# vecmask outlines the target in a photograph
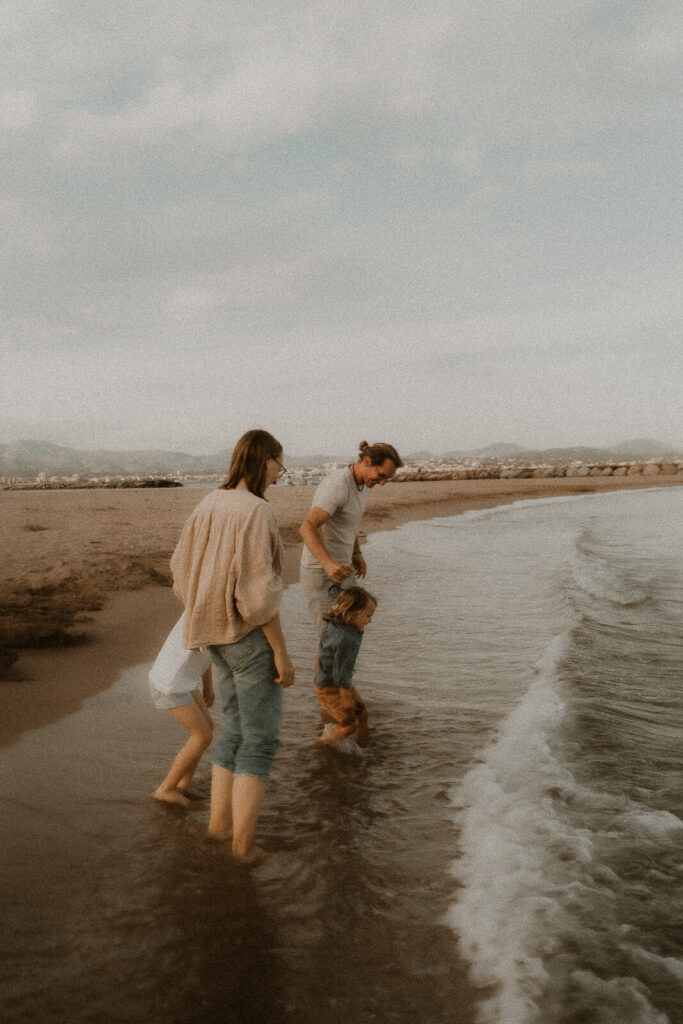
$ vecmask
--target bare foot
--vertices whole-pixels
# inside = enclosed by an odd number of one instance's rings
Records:
[[[201,795],[194,790],[181,786],[176,787],[180,793],[190,800],[198,800],[202,799]]]
[[[186,807],[186,808],[191,806],[190,800],[182,794],[179,790],[175,789],[164,790],[159,787],[153,794],[154,799],[159,801]]]
[[[232,857],[237,863],[247,865],[258,865],[263,863],[267,858],[269,856],[267,852],[258,847],[254,847],[247,853],[242,855],[238,854],[233,851]]]
[[[319,744],[330,744],[334,743],[348,735],[348,730],[341,726],[330,723],[328,723],[324,728],[322,733],[317,737],[316,742]]]

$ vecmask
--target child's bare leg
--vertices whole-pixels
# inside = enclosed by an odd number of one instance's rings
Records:
[[[213,720],[204,702],[202,695],[198,689],[194,694],[194,699],[200,713],[203,717],[211,734],[213,734]],[[176,788],[183,793],[190,789],[196,764],[191,769],[187,771],[179,781]]]
[[[214,762],[212,769],[211,793],[210,806],[210,818],[207,833],[209,837],[216,839],[229,839],[232,834],[232,808],[233,772]]]
[[[318,738],[318,742],[323,743],[333,743],[350,735],[355,734],[357,726],[355,718],[353,721],[333,725],[329,724],[325,726],[323,733]]]
[[[361,696],[355,686],[352,685],[349,690],[350,698],[353,702],[353,707],[355,722],[354,734],[358,740],[363,741],[368,738],[368,717],[367,708]]]
[[[352,690],[357,702],[356,705],[356,720],[357,724],[356,733],[357,740],[363,741],[367,739],[369,731],[368,726],[368,714],[366,705],[360,696],[357,690],[353,686]]]
[[[318,738],[318,742],[325,743],[331,743],[343,738],[355,732],[356,726],[356,716],[350,691],[344,688],[330,687],[316,687],[316,692],[324,719],[337,725],[326,725],[324,731]]]
[[[166,777],[153,794],[155,799],[188,807],[191,801],[178,790],[179,781],[192,776],[203,752],[212,740],[212,727],[202,713],[194,701],[190,704],[170,709],[172,715],[190,734],[189,739],[176,756]]]

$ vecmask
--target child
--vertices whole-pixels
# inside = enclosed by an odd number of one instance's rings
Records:
[[[214,697],[209,654],[204,650],[189,651],[182,647],[183,613],[164,643],[149,673],[150,691],[157,707],[170,710],[171,714],[190,734],[188,741],[176,756],[166,777],[153,794],[155,799],[186,807],[190,806],[188,794],[193,775],[203,752],[211,742],[213,734],[213,722],[207,709],[213,705]],[[202,693],[198,690],[201,682]]]
[[[333,583],[328,590],[334,602],[323,614],[324,622],[319,645],[319,666],[314,680],[317,696],[323,709],[338,724],[326,726],[319,742],[331,743],[350,735],[362,740],[367,737],[367,711],[364,703],[351,681],[365,626],[370,622],[377,604],[376,598],[359,586],[350,586],[344,589]]]

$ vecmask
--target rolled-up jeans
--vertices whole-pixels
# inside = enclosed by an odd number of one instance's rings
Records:
[[[225,728],[216,741],[213,761],[236,774],[248,774],[268,781],[274,756],[279,746],[279,736],[282,714],[282,687],[274,682],[276,672],[272,650],[262,630],[258,627],[235,643],[208,647],[213,667],[214,679],[221,697]]]
[[[337,724],[334,730],[323,737],[330,740],[340,739],[348,735],[354,735],[361,739],[366,738],[368,733],[368,719],[367,708],[356,688],[352,685],[348,687],[324,687],[316,686],[315,690],[323,712]]]

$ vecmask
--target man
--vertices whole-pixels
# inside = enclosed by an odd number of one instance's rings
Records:
[[[299,529],[304,543],[301,561],[300,576],[311,614],[319,636],[323,625],[322,614],[331,604],[328,591],[332,581],[344,586],[357,584],[357,577],[363,578],[366,574],[366,564],[361,552],[357,534],[367,497],[367,490],[377,485],[383,486],[403,463],[395,448],[391,444],[379,443],[371,445],[364,441],[360,444],[358,461],[326,476],[315,491],[311,510]]]

